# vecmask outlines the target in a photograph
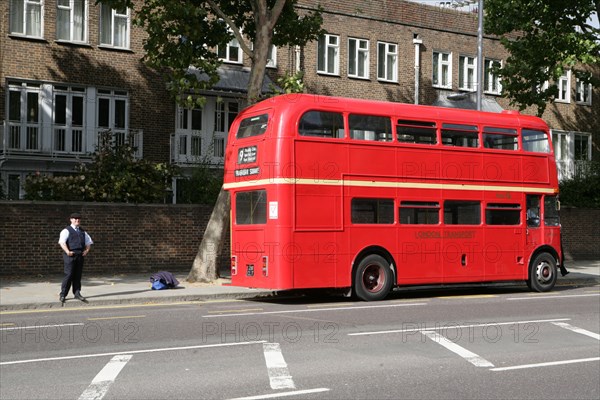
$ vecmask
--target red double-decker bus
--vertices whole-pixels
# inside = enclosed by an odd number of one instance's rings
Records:
[[[557,279],[557,267],[562,260],[557,196],[558,190],[557,172],[547,125],[541,119],[510,111],[493,113],[334,97],[299,94],[280,96],[257,103],[241,112],[231,127],[226,152],[224,188],[231,193],[231,285],[281,290],[305,288],[352,288],[354,294],[364,300],[382,300],[394,286],[522,280],[534,291],[551,291]]]

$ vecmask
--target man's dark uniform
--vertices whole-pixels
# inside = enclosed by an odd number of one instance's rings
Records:
[[[69,235],[66,244],[70,251],[74,252],[74,256],[69,256],[63,252],[64,268],[64,276],[61,287],[61,297],[66,297],[72,284],[73,286],[73,293],[76,297],[80,296],[82,271],[84,262],[84,258],[82,254],[85,249],[85,232],[82,228],[74,229],[71,225],[66,228],[69,232]]]

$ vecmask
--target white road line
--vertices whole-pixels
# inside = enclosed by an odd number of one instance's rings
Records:
[[[593,297],[600,296],[600,292],[595,294],[591,294],[573,295],[561,295],[539,296],[520,297],[510,298],[505,299],[507,300],[528,300],[549,299],[562,299],[567,298],[588,297]]]
[[[553,322],[554,325],[570,330],[574,332],[582,334],[593,338],[597,340],[600,340],[600,335],[590,331],[580,328],[571,325],[567,323],[557,322]]]
[[[509,325],[521,324],[540,323],[562,321],[567,321],[571,318],[563,318],[561,319],[535,320],[515,321],[499,323],[491,322],[486,323],[462,325],[446,324],[433,327],[420,328],[413,328],[393,330],[359,332],[353,333],[349,333],[348,336],[353,336],[374,335],[383,334],[406,333],[410,333],[428,331],[433,331],[453,329],[464,329],[469,328],[494,326]]]
[[[263,350],[269,377],[271,389],[296,389],[292,378],[288,370],[287,365],[283,357],[279,343],[263,343]]]
[[[469,362],[474,365],[478,367],[495,367],[492,363],[484,359],[478,355],[454,343],[438,333],[433,331],[422,331],[421,333],[451,351],[462,357]]]
[[[363,309],[385,308],[392,307],[399,307],[412,306],[427,305],[427,303],[407,303],[405,304],[395,304],[381,305],[365,306],[343,307],[338,307],[315,309],[284,310],[279,311],[257,312],[247,313],[225,314],[218,314],[204,315],[201,317],[208,318],[242,316],[262,315],[273,314],[278,314],[301,313],[309,312],[330,311],[350,310]]]
[[[132,355],[117,355],[112,358],[96,376],[93,380],[90,385],[82,394],[79,398],[79,400],[101,400],[105,395],[112,384],[120,372],[132,357]]]
[[[594,358],[577,359],[561,361],[550,362],[531,364],[522,365],[509,367],[505,367],[491,368],[490,371],[496,371],[494,372],[503,371],[523,369],[543,367],[570,364],[588,362],[596,361],[600,361],[600,357],[592,357]]]
[[[287,392],[281,392],[269,394],[252,396],[235,398],[229,400],[257,400],[275,398],[291,396],[301,395],[324,392],[331,390],[327,388],[317,388],[315,389],[302,390]]]
[[[139,350],[104,353],[88,354],[69,356],[34,359],[21,360],[5,362],[0,362],[0,366],[49,361],[55,361],[88,358],[119,355],[152,353],[159,352],[175,351],[190,350],[206,348],[224,347],[233,346],[244,345],[261,344],[267,342],[264,340],[260,341],[239,342],[231,343],[225,343],[205,345],[186,346],[182,347],[163,348]]]
[[[22,326],[15,326],[3,328],[0,328],[0,331],[10,330],[31,329],[39,329],[44,328],[59,327],[78,326],[82,326],[86,324],[82,323],[69,323],[67,324],[60,324],[44,325]]]

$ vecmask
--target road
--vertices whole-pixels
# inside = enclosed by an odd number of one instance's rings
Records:
[[[557,287],[553,292],[535,295],[520,285],[482,288],[406,290],[393,293],[387,300],[374,303],[356,302],[346,298],[317,295],[250,301],[224,301],[140,306],[84,307],[76,309],[28,310],[1,313],[0,399],[263,399],[283,397],[293,399],[565,399],[600,399],[600,287]]]

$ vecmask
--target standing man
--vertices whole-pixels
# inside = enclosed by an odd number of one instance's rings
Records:
[[[72,283],[74,297],[82,302],[88,302],[80,293],[82,272],[84,262],[84,258],[88,253],[93,242],[90,236],[80,226],[81,214],[77,213],[70,214],[71,225],[62,230],[58,242],[64,252],[63,256],[64,264],[64,277],[62,282],[59,300],[64,303]]]

